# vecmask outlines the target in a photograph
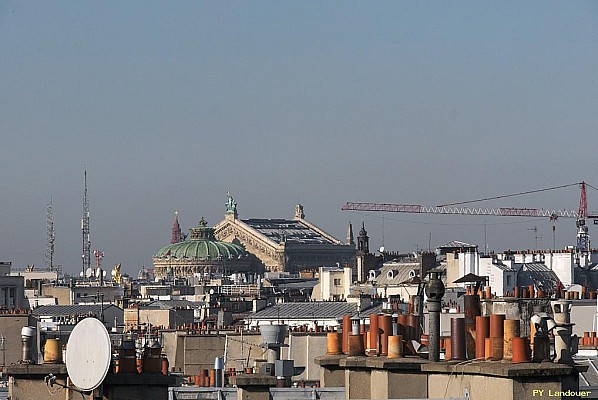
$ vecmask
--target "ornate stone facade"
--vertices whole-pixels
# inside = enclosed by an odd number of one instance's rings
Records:
[[[229,193],[225,218],[215,226],[215,236],[220,240],[232,243],[239,243],[258,260],[262,268],[268,271],[282,271],[296,273],[305,269],[313,269],[323,266],[334,266],[338,264],[353,264],[355,259],[355,244],[345,244],[304,219],[304,214],[302,205],[296,205],[293,219],[248,219],[242,220],[238,218],[236,204]]]

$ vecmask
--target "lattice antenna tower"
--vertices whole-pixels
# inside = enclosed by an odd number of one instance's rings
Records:
[[[91,252],[90,229],[90,219],[89,204],[87,186],[87,173],[85,168],[84,175],[84,185],[83,208],[83,216],[81,225],[82,233],[82,244],[83,248],[82,257],[82,276],[85,276],[86,271],[91,267]]]
[[[47,241],[46,246],[45,261],[46,269],[53,271],[55,270],[54,262],[55,240],[55,232],[53,220],[53,212],[52,197],[50,197],[50,200],[47,206],[47,218],[46,225]]]

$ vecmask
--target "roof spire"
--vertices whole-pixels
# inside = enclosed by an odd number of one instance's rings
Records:
[[[362,253],[367,254],[369,253],[369,237],[367,236],[367,232],[365,228],[364,222],[362,222],[362,227],[359,233],[358,238],[358,246],[357,250]]]
[[[348,225],[346,243],[351,246],[355,246],[354,237],[353,232],[352,223],[349,221]]]
[[[172,229],[172,231],[170,243],[172,244],[177,243],[182,241],[181,227],[180,226],[178,219],[178,210],[175,210],[175,217]]]

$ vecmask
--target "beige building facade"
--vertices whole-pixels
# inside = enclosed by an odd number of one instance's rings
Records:
[[[225,242],[241,244],[253,256],[260,267],[267,271],[296,273],[308,269],[316,269],[323,266],[332,266],[349,264],[353,265],[355,261],[355,244],[342,242],[306,220],[302,205],[296,205],[293,219],[239,219],[235,202],[229,194],[225,218],[215,226],[215,235],[217,239]]]

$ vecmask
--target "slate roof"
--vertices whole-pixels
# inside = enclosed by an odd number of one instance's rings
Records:
[[[488,276],[479,276],[475,274],[471,273],[469,273],[454,281],[453,283],[461,283],[480,282],[484,283],[488,282]]]
[[[438,246],[439,249],[460,248],[470,248],[474,249],[478,247],[479,246],[455,240],[450,242],[449,242],[442,245]]]
[[[380,269],[380,274],[375,278],[377,286],[394,285],[398,285],[412,278],[411,271],[415,271],[417,277],[419,274],[419,263],[400,263],[386,262]]]
[[[319,283],[318,279],[309,279],[311,280],[306,280],[302,281],[285,283],[279,283],[273,287],[284,289],[312,289]]]
[[[306,302],[304,303],[281,303],[251,314],[246,318],[251,319],[339,319],[346,315],[357,316],[358,314],[358,303],[336,302]],[[362,316],[381,311],[381,306],[375,306],[364,310],[359,313]]]
[[[512,267],[499,262],[500,263],[493,263],[492,265],[497,268],[503,271],[516,271],[516,269]]]
[[[31,314],[38,316],[58,316],[81,315],[89,314],[100,315],[102,307],[102,304],[93,304],[91,305],[43,305],[33,310]],[[104,304],[103,307],[104,312],[111,307],[116,307],[121,311],[123,310],[113,304]]]
[[[589,288],[592,290],[596,290],[598,287],[598,270],[595,266],[588,270],[581,268],[574,268],[574,282],[580,284]]]
[[[542,263],[524,263],[517,274],[517,286],[524,286],[533,285],[537,288],[550,291],[556,289],[559,279],[555,272]]]
[[[268,238],[278,243],[285,242],[289,244],[338,244],[320,233],[298,220],[278,219],[244,219],[241,221]]]
[[[186,309],[197,308],[200,304],[186,300],[156,300],[148,303],[142,306],[144,308],[149,308],[170,309]]]

